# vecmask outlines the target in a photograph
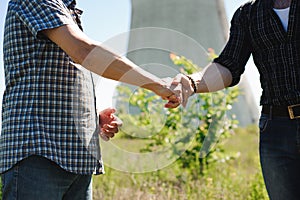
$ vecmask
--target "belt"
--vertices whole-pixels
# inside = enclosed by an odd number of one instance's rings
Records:
[[[268,114],[272,116],[280,116],[289,117],[291,119],[300,118],[300,104],[294,104],[296,105],[284,106],[277,106],[263,105],[262,109],[262,113],[264,114]]]

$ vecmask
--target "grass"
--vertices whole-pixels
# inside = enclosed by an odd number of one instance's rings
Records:
[[[177,162],[161,170],[155,172],[139,174],[121,172],[107,167],[105,175],[95,176],[93,180],[94,199],[113,200],[125,200],[130,199],[147,200],[151,199],[160,200],[168,199],[199,200],[203,199],[206,200],[224,199],[233,200],[261,200],[268,199],[264,186],[259,165],[258,150],[258,137],[257,128],[249,127],[246,129],[238,129],[234,135],[225,143],[225,149],[227,152],[240,154],[237,159],[226,162],[219,162],[210,166],[203,176],[192,177],[187,171],[180,168]],[[126,140],[120,138],[113,142],[124,147],[130,146],[136,152],[143,143],[141,142],[130,143]]]

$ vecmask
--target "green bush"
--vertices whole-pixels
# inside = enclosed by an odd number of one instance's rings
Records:
[[[238,122],[232,116],[228,116],[227,112],[237,98],[239,92],[237,87],[227,89],[211,94],[196,94],[191,97],[186,108],[181,107],[167,110],[163,108],[160,98],[149,91],[140,88],[133,92],[129,87],[122,85],[117,88],[119,93],[118,100],[123,105],[129,102],[129,107],[135,110],[135,114],[125,112],[126,108],[121,106],[119,109],[119,117],[123,120],[127,127],[132,127],[125,132],[132,137],[143,137],[150,140],[147,146],[140,151],[145,152],[151,152],[160,149],[168,149],[170,157],[170,159],[180,157],[178,161],[181,167],[187,170],[196,178],[201,174],[203,175],[211,163],[229,160],[235,157],[235,155],[226,153],[222,147],[222,142],[229,137],[236,126]],[[183,56],[177,56],[171,53],[171,58],[174,63],[179,66],[182,73],[189,74],[194,73],[202,69]],[[208,58],[212,59],[216,56],[211,50]],[[150,135],[138,135],[144,133],[150,133]],[[160,126],[157,125],[165,122]],[[164,109],[164,114],[161,113]]]

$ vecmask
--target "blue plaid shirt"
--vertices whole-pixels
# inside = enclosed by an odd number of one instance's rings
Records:
[[[6,87],[3,98],[2,117],[2,130],[0,140],[0,173],[4,172],[12,167],[19,161],[31,155],[38,155],[43,156],[55,162],[64,169],[73,173],[82,174],[103,173],[98,133],[98,120],[95,107],[95,100],[93,80],[90,72],[72,62],[71,58],[55,44],[41,34],[42,30],[53,28],[68,24],[76,24],[81,27],[79,16],[82,12],[75,8],[75,1],[71,0],[11,0],[8,7],[4,35],[4,63]]]

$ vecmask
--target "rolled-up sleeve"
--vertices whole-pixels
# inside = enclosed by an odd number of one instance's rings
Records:
[[[70,24],[75,24],[70,13],[64,4],[61,0],[21,0],[16,6],[16,13],[19,18],[35,37],[37,37],[39,32],[43,30],[59,27],[63,25]]]
[[[232,82],[230,86],[233,86],[239,83],[241,76],[245,70],[245,66],[251,54],[251,45],[249,37],[248,21],[247,16],[245,12],[245,7],[240,7],[235,13],[231,21],[230,34],[229,39],[227,43],[222,51],[218,57],[214,59],[213,63],[214,62],[218,63],[229,69],[232,75]]]

